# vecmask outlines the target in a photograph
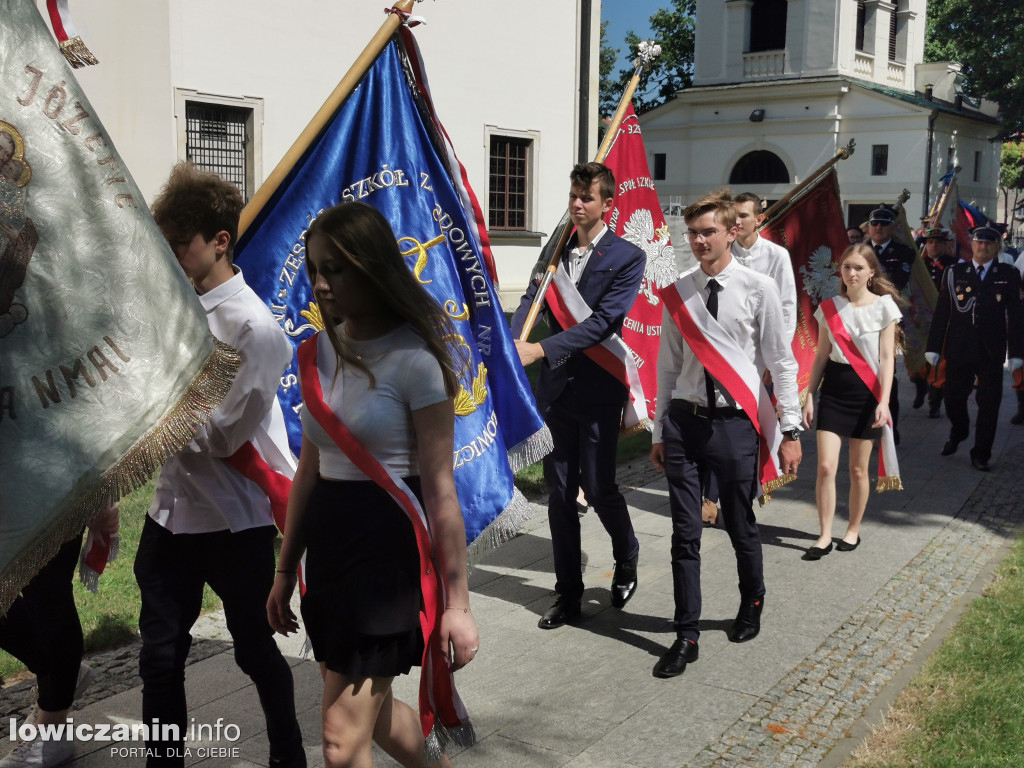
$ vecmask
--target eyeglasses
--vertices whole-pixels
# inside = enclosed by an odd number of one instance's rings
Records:
[[[687,231],[687,236],[689,240],[700,240],[706,242],[720,233],[727,231],[728,230],[719,230],[715,229],[698,232],[689,228]]]
[[[870,220],[868,225],[875,227],[892,226],[893,222],[878,220]]]

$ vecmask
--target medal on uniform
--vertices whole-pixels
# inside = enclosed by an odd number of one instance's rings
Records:
[[[972,288],[969,286],[967,286],[965,290],[968,294],[969,293],[972,291]]]
[[[964,294],[960,293],[962,294],[957,294],[957,300],[959,301],[963,301],[965,297]]]
[[[996,301],[999,302],[1001,301],[1002,297],[1002,295],[998,293],[995,296]]]

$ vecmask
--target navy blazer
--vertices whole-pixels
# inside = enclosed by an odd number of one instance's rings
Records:
[[[1020,277],[1015,267],[995,261],[991,261],[982,282],[972,261],[960,261],[945,270],[928,340],[927,351],[942,353],[950,363],[1002,362],[1007,355],[1018,358],[1024,357],[1024,307],[1022,303]]]
[[[627,387],[586,356],[583,350],[598,344],[615,333],[621,333],[623,321],[637,297],[646,267],[646,255],[641,249],[614,235],[609,229],[595,246],[577,286],[579,293],[593,312],[589,318],[568,329],[563,329],[544,306],[552,334],[541,342],[545,354],[536,393],[538,404],[543,408],[554,401],[571,381],[578,400],[585,403],[604,404],[624,403],[628,395]],[[531,282],[511,322],[512,334],[518,338],[538,288],[538,282]],[[563,259],[567,258],[576,241],[574,234],[563,253]]]

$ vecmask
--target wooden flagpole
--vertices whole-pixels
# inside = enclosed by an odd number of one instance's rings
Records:
[[[246,205],[241,213],[238,232],[240,237],[272,197],[292,169],[351,93],[402,23],[402,14],[409,14],[416,0],[397,0],[392,8],[400,13],[389,13],[385,21],[288,151]]]
[[[961,169],[961,166],[955,166],[952,177],[946,186],[931,213],[929,218],[928,227],[931,228],[938,226],[941,219],[948,204],[953,183]]]
[[[651,67],[653,61],[661,52],[661,47],[644,41],[640,44],[633,74],[622,95],[616,111],[595,157],[595,162],[603,162],[610,152],[617,136],[625,112],[632,100],[643,72]],[[564,224],[554,240],[548,240],[554,243],[550,258],[528,314],[524,322],[519,339],[526,342],[543,308],[546,293],[554,277],[563,251],[573,231],[573,224],[567,212],[563,217]]]
[[[770,224],[771,220],[782,213],[798,200],[804,193],[810,189],[835,165],[841,160],[849,158],[855,152],[855,140],[851,139],[847,146],[839,148],[833,158],[818,169],[805,180],[772,206],[765,212],[763,222],[758,229],[763,229]]]

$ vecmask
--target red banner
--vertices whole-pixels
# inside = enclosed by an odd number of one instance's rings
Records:
[[[636,300],[623,325],[622,338],[633,353],[643,388],[649,417],[654,419],[657,391],[657,374],[656,365],[662,318],[661,300],[656,291],[674,282],[679,277],[668,229],[648,165],[639,122],[630,104],[620,126],[618,137],[604,162],[614,173],[617,184],[615,204],[606,217],[606,223],[615,234],[642,249],[647,255],[645,274]]]
[[[834,168],[798,201],[765,225],[759,234],[789,250],[797,286],[797,321],[793,344],[793,351],[799,367],[798,384],[801,394],[807,389],[817,342],[818,326],[812,315],[821,302],[838,294],[840,289],[839,258],[849,244],[846,234],[839,193],[837,175]]]

